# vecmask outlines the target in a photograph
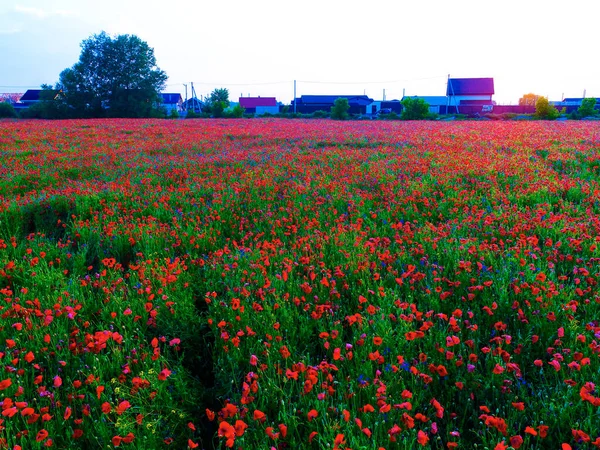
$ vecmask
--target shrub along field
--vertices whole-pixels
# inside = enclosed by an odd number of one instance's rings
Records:
[[[600,448],[600,252],[600,125],[594,123],[402,122],[339,122],[272,119],[244,121],[130,121],[0,122],[0,401],[0,448],[172,448],[313,449],[509,448]]]

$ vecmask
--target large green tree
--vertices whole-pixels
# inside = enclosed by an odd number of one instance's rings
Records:
[[[229,96],[229,92],[227,88],[215,88],[212,92],[207,100],[205,104],[204,111],[210,113],[213,117],[217,118],[222,117],[225,109],[230,106]]]
[[[160,92],[165,86],[167,75],[157,67],[154,51],[148,44],[135,35],[119,35],[113,38],[104,31],[99,34],[93,35],[81,43],[82,50],[78,62],[60,74],[60,81],[56,87],[62,91],[61,99],[68,105],[72,115],[83,117],[88,116],[97,117],[101,116],[118,117],[147,117],[153,115],[160,100]]]

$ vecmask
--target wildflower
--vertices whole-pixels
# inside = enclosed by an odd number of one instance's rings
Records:
[[[420,445],[425,446],[429,442],[429,438],[426,433],[421,430],[419,430],[417,434],[417,441]]]
[[[259,410],[255,410],[253,414],[253,419],[262,423],[263,422],[266,420],[266,416],[265,413]]]

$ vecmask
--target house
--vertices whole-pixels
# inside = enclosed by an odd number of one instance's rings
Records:
[[[0,102],[7,102],[11,104],[16,104],[19,100],[23,95],[22,93],[0,93]]]
[[[367,107],[373,103],[374,100],[365,95],[302,95],[302,96],[292,101],[291,107],[291,111],[294,111],[294,106],[297,113],[310,114],[319,111],[325,111],[329,113],[334,104],[335,100],[339,98],[347,98],[350,107],[349,112],[351,114],[367,114]]]
[[[494,94],[494,83],[493,78],[448,78],[447,90],[448,105],[457,109],[457,112],[460,112],[460,105],[475,105],[488,106],[493,105],[492,97]]]
[[[278,105],[275,97],[262,97],[240,97],[239,102],[240,106],[244,108],[246,113],[260,115],[267,113],[272,114],[277,114],[279,111],[279,105]]]
[[[582,106],[583,98],[564,98],[561,102],[555,101],[548,102],[560,111],[564,107],[566,113],[570,113],[578,110]],[[596,98],[595,110],[600,110],[600,98]]]
[[[411,97],[405,96],[402,100],[406,99],[404,98],[420,99],[424,100],[429,106],[429,112],[435,114],[439,114],[446,110],[445,109],[448,103],[448,96],[409,96]]]
[[[18,102],[13,103],[13,107],[18,111],[26,110],[32,105],[36,104],[44,100],[56,100],[60,94],[60,90],[55,90],[45,91],[41,89],[29,89],[21,96]],[[49,92],[48,97],[42,98],[46,93],[44,92]]]
[[[44,90],[40,89],[29,89],[23,94],[19,100],[19,102],[23,104],[28,106],[42,101],[41,97]],[[55,90],[48,91],[53,94],[52,99],[56,99],[61,91]],[[45,100],[50,100],[49,95]]]
[[[383,111],[389,113],[394,112],[392,113],[400,114],[402,110],[402,106],[399,100],[385,100],[381,101],[374,101],[369,105],[367,107],[366,114],[372,115],[376,115],[379,111]]]
[[[29,105],[40,102],[40,95],[42,91],[41,89],[28,89],[22,96],[19,100],[19,102],[26,105]]]
[[[179,113],[183,112],[183,100],[181,94],[177,93],[161,93],[162,102],[162,106],[166,111],[166,115],[171,115],[173,110]]]
[[[202,112],[202,108],[204,107],[204,103],[196,97],[193,97],[189,99],[182,103],[182,106],[183,110],[188,112],[191,111],[198,113]]]

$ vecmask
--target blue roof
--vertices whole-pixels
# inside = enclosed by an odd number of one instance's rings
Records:
[[[366,95],[302,95],[299,99],[301,103],[306,104],[333,104],[337,98],[344,98],[348,99],[349,104],[353,104],[368,105],[374,101]]]
[[[177,93],[163,93],[161,94],[163,102],[163,103],[168,104],[174,104],[179,103],[182,99],[182,98],[181,94]]]
[[[562,101],[565,102],[582,102],[583,100],[583,98],[566,98]],[[596,98],[596,101],[599,102],[600,102],[600,98]],[[586,97],[589,98],[594,98],[592,97]]]
[[[452,78],[448,80],[447,93],[446,95],[494,95],[494,83],[493,78]]]
[[[20,99],[20,101],[38,101],[40,98],[40,93],[43,91],[40,89],[28,89],[23,95]]]

